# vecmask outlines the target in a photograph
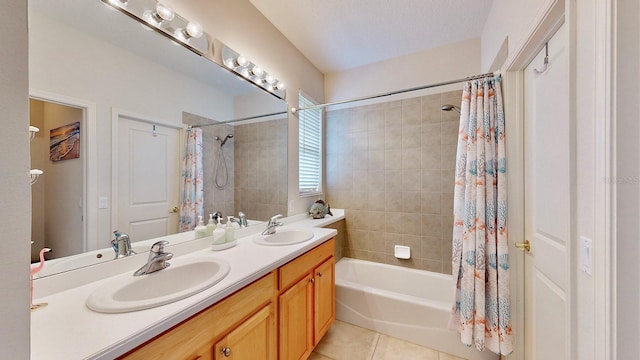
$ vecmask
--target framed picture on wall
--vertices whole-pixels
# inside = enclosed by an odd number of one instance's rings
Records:
[[[80,122],[76,122],[71,124],[66,125],[50,130],[50,161],[58,161],[80,158]]]

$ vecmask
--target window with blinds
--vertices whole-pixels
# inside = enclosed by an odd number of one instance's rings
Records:
[[[299,193],[301,196],[322,194],[322,116],[323,112],[321,108],[306,110],[299,112]],[[299,93],[299,108],[304,108],[316,104]]]

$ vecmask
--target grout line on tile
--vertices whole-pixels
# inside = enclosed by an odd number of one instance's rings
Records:
[[[369,351],[367,358],[367,360],[372,360],[376,350],[380,337],[380,333],[376,333],[375,336],[375,338]]]

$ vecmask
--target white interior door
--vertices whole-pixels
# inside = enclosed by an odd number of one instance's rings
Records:
[[[118,118],[116,151],[117,155],[117,229],[130,235],[132,241],[139,241],[175,233],[178,231],[179,214],[177,210],[179,200],[179,129],[166,127],[119,114]]]
[[[533,68],[542,69],[545,52],[544,48],[525,70],[525,225],[525,238],[530,241],[531,249],[525,256],[525,347],[526,359],[555,360],[570,359],[569,337],[570,331],[570,280],[569,269],[573,189],[571,185],[574,174],[573,167],[575,160],[572,151],[574,146],[569,110],[569,60],[568,33],[565,26],[561,27],[548,43],[549,65],[545,72],[537,74]]]

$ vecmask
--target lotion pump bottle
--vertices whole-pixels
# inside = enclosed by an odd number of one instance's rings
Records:
[[[225,242],[233,242],[235,239],[234,229],[232,223],[233,216],[228,216],[228,218],[225,229]]]
[[[217,226],[213,232],[213,244],[215,245],[219,245],[225,243],[225,238],[226,232],[221,223],[222,217],[218,217],[218,221]]]
[[[195,237],[198,238],[206,237],[207,235],[207,229],[203,221],[202,216],[199,215],[198,218],[199,219],[198,224],[195,228]]]
[[[212,236],[213,234],[213,232],[216,227],[215,222],[213,218],[213,214],[210,214],[210,217],[208,222],[206,226],[206,230],[207,236]]]

